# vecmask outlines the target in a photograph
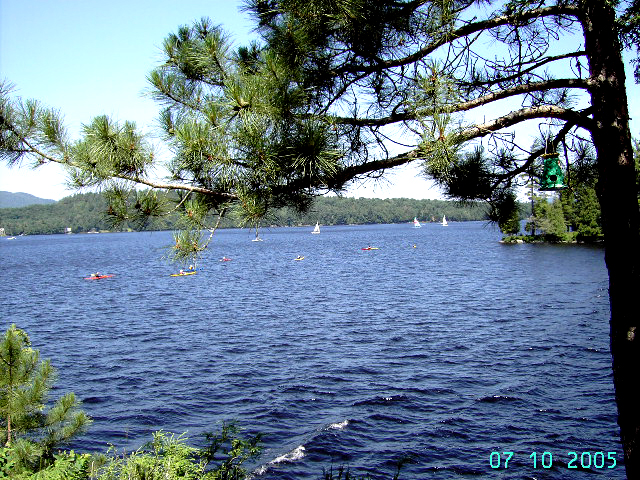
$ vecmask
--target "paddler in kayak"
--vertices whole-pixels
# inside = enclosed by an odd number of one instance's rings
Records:
[[[95,272],[97,273],[91,273],[90,276],[94,278],[97,277],[101,276],[101,273],[99,272]]]

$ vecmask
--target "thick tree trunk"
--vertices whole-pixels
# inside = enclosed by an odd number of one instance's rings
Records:
[[[638,326],[640,316],[637,310],[637,297],[639,290],[639,218],[635,179],[635,172],[625,85],[625,75],[620,44],[614,21],[615,13],[606,0],[582,0],[584,15],[582,19],[591,78],[594,83],[590,90],[596,125],[592,134],[597,153],[599,170],[598,194],[601,205],[605,243],[605,259],[609,274],[610,320],[610,339],[616,400],[618,409],[618,421],[625,459],[627,478],[640,479],[640,389],[638,385],[640,366],[640,330]]]

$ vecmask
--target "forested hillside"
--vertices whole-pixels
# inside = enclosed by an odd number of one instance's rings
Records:
[[[107,214],[107,200],[102,194],[92,193],[71,195],[55,203],[47,205],[32,205],[21,208],[6,208],[0,209],[0,227],[4,227],[6,235],[31,234],[48,234],[65,233],[66,228],[70,228],[73,233],[113,230]],[[147,229],[170,229],[172,225],[171,219],[158,219],[151,225],[146,226]],[[135,225],[129,224],[123,224],[117,230],[134,229]]]
[[[265,221],[271,225],[284,226],[309,225],[318,222],[323,225],[376,223],[394,223],[411,222],[415,216],[422,222],[441,221],[443,214],[451,221],[487,220],[486,206],[480,205],[461,205],[453,201],[402,199],[362,199],[331,197],[319,197],[307,214],[300,215],[289,209],[280,209]],[[107,200],[103,195],[92,193],[72,195],[50,205],[33,205],[21,208],[0,208],[0,227],[4,228],[7,235],[64,233],[68,227],[74,233],[114,230],[107,215]],[[177,228],[175,214],[154,219],[146,225],[142,226],[131,223],[120,225],[116,230],[165,230]],[[222,223],[222,228],[239,227],[238,222],[231,213]]]
[[[419,200],[403,198],[387,199],[376,199],[333,197],[321,197],[316,200],[310,212],[302,216],[297,216],[289,210],[279,210],[276,216],[276,224],[282,225],[313,224],[317,222],[324,225],[377,223],[396,223],[411,222],[415,216],[422,222],[441,221],[444,214],[450,221],[488,220],[487,211],[485,204],[469,205],[462,205],[456,202],[437,200]]]

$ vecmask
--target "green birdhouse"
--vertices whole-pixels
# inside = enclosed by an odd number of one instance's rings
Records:
[[[544,160],[543,174],[540,182],[540,186],[539,190],[546,191],[552,191],[566,188],[564,181],[564,175],[560,163],[558,153],[550,153],[548,154],[543,154],[542,156]]]

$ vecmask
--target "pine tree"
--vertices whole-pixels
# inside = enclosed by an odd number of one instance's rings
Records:
[[[545,220],[547,216],[548,206],[547,198],[543,195],[536,193],[531,197],[532,207],[531,216],[525,226],[525,230],[529,232],[533,236],[538,235],[545,230]]]
[[[548,223],[545,230],[546,232],[546,238],[552,241],[562,241],[567,239],[567,227],[563,212],[563,207],[560,199],[554,198],[552,202],[548,206],[547,215],[547,221]]]
[[[44,465],[51,461],[54,447],[65,442],[86,428],[90,422],[89,417],[78,408],[79,404],[73,393],[68,393],[57,400],[52,406],[48,404],[48,396],[55,379],[55,371],[48,360],[41,360],[38,350],[33,349],[27,333],[12,324],[4,335],[0,343],[0,409],[2,432],[0,439],[4,445],[12,449],[20,463],[32,463],[37,459],[40,466]]]
[[[596,195],[595,188],[584,185],[576,190],[575,197],[576,197],[575,206],[575,228],[577,232],[578,240],[585,240],[596,239],[602,236],[601,219],[601,215],[600,206]]]

